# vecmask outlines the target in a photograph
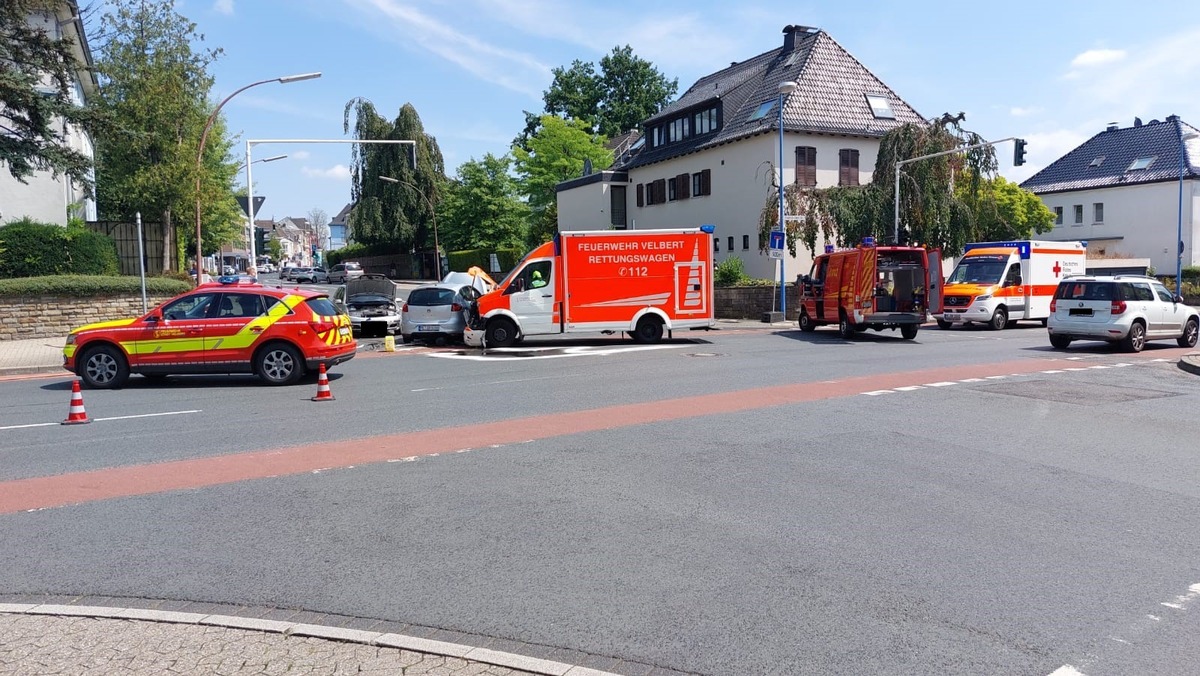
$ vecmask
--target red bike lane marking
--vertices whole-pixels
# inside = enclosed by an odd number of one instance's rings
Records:
[[[161,493],[396,460],[630,426],[852,396],[870,391],[992,375],[1026,374],[1077,363],[1058,359],[1024,359],[1015,361],[863,376],[831,381],[808,382],[628,404],[412,432],[184,460],[128,466],[0,482],[0,515],[109,499]]]

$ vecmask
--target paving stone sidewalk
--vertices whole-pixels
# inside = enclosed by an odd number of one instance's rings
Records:
[[[190,674],[244,675],[255,674],[391,674],[439,676],[526,676],[528,672],[457,658],[364,644],[216,626],[202,626],[104,618],[40,615],[0,614],[0,673],[18,675],[130,674],[135,675]]]

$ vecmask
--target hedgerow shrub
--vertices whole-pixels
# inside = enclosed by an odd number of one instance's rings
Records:
[[[52,295],[76,297],[94,297],[99,296],[141,294],[141,285],[139,277],[123,276],[52,275],[47,276],[5,279],[0,279],[0,297],[24,297],[38,295]],[[147,293],[158,295],[176,295],[192,288],[192,283],[163,277],[147,277],[146,282]]]
[[[116,246],[110,237],[78,227],[66,227],[38,222],[25,218],[0,227],[0,279],[54,275],[116,275],[119,269]]]
[[[477,266],[486,271],[491,271],[490,254],[495,253],[498,259],[499,266],[502,271],[510,271],[517,265],[527,252],[521,249],[511,248],[501,249],[474,249],[448,252],[447,259],[451,270],[458,271],[465,271],[473,266]]]

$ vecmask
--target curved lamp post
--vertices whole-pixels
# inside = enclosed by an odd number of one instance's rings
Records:
[[[207,120],[202,132],[197,154],[196,169],[196,178],[195,235],[196,241],[195,248],[196,284],[200,285],[203,275],[202,263],[201,214],[201,182],[203,153],[209,132],[217,116],[224,105],[237,95],[246,90],[259,85],[277,82],[284,84],[321,77],[320,72],[286,76],[258,81],[244,86],[234,91],[218,104]],[[253,214],[249,215],[253,224]],[[253,211],[252,204],[249,209]]]
[[[408,187],[421,197],[431,209],[431,216],[433,225],[435,242],[435,253],[437,273],[436,278],[440,281],[442,274],[442,266],[440,244],[436,219],[436,207],[430,199],[426,196],[422,190],[412,183],[386,176],[379,176],[378,178],[383,181]]]
[[[784,181],[784,121],[783,110],[786,97],[799,86],[795,81],[783,81],[777,87],[779,98],[778,104],[779,142],[779,204],[778,223],[780,232],[784,233],[785,251],[786,253],[786,233],[785,210]],[[786,322],[785,271],[785,256],[781,253],[780,260],[780,297],[779,308]]]

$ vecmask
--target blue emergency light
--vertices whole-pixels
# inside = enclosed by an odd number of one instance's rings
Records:
[[[827,253],[833,253],[835,249],[834,245],[829,244],[824,245],[824,252]]]
[[[862,240],[862,245],[868,247],[874,247],[876,243],[875,237],[869,236],[865,236]]]
[[[239,276],[233,275],[225,275],[217,278],[217,282],[224,285],[233,284],[237,284],[239,281]]]
[[[712,235],[715,231],[715,225],[707,224],[700,226],[701,231]]]

